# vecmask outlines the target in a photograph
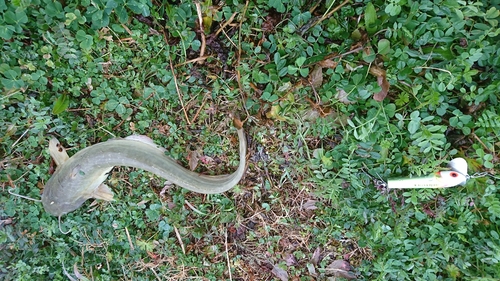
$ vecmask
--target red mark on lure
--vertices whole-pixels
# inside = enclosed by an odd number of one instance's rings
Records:
[[[438,171],[437,174],[438,175],[441,177],[445,176],[449,176],[453,178],[456,178],[460,176],[461,174],[457,173],[459,172],[449,171],[450,172],[446,171],[444,171],[448,174],[443,174],[443,171]]]

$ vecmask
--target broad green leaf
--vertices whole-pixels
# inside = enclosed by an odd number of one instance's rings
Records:
[[[266,73],[262,72],[257,69],[253,71],[252,72],[252,77],[256,83],[264,84],[269,82],[269,77]]]
[[[118,20],[122,23],[126,23],[128,20],[128,14],[124,6],[120,5],[115,8],[115,13],[118,17]]]
[[[0,12],[2,12],[6,10],[7,10],[8,7],[7,6],[5,2],[5,0],[0,0]]]
[[[304,63],[306,59],[305,57],[298,57],[295,62],[295,64],[299,67],[301,67]]]
[[[408,130],[410,134],[414,134],[415,133],[419,130],[420,126],[420,121],[415,120],[411,120],[408,125]]]
[[[100,22],[102,21],[104,12],[101,10],[96,10],[92,15],[92,20],[95,24],[95,22]]]
[[[284,13],[286,10],[282,0],[269,0],[268,4],[269,4],[270,7],[275,8],[278,13]]]
[[[391,3],[385,7],[385,12],[393,16],[399,15],[399,14],[401,11],[401,7],[402,6]]]
[[[390,41],[386,39],[381,39],[378,43],[378,53],[382,55],[385,55],[389,53],[391,49],[390,45]]]
[[[73,13],[66,13],[65,17],[66,17],[65,25],[70,25],[73,21],[77,19],[77,16]]]
[[[7,79],[1,78],[0,80],[2,85],[7,89],[19,89],[25,86],[25,84],[23,80],[15,79]]]
[[[15,31],[15,29],[13,26],[9,25],[0,25],[0,37],[6,40],[10,40],[12,37]]]
[[[89,50],[92,46],[93,44],[93,40],[92,36],[88,35],[86,35],[84,39],[84,40],[81,41],[80,46],[81,48],[85,50]]]
[[[368,34],[373,34],[378,31],[377,30],[377,25],[376,27],[377,16],[375,6],[370,2],[366,5],[364,18],[365,22],[365,27]]]
[[[86,32],[82,30],[78,30],[76,34],[76,39],[81,42],[81,41],[85,40],[86,33],[84,33]]]
[[[136,14],[141,14],[146,17],[150,15],[150,11],[148,6],[146,4],[136,1],[129,1],[128,0],[127,5],[131,11],[132,11]],[[178,9],[181,10],[183,9]]]
[[[68,108],[69,104],[69,99],[67,95],[66,94],[62,94],[55,102],[53,108],[52,113],[57,115],[63,112]]]
[[[309,74],[309,68],[301,68],[299,71],[302,77],[307,77]]]
[[[117,100],[115,99],[110,99],[106,104],[106,109],[110,111],[116,110],[114,109],[117,108],[118,104],[119,104]]]
[[[111,0],[107,0],[105,10],[106,13],[109,14],[113,11],[113,9],[117,8],[119,5],[115,2],[117,1]]]
[[[376,58],[376,54],[373,50],[372,47],[368,46],[363,50],[362,55],[363,60],[368,63],[372,63],[375,59]]]
[[[125,106],[124,105],[120,103],[121,104],[118,104],[115,110],[117,114],[118,113],[120,115],[124,115],[127,111]]]
[[[299,69],[298,67],[292,65],[288,65],[288,74],[291,74],[292,75],[296,73]]]

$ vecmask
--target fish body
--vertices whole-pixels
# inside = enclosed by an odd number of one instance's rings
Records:
[[[55,216],[60,216],[68,213],[78,208],[89,198],[95,198],[107,200],[112,200],[113,194],[109,188],[103,183],[111,169],[115,166],[127,166],[149,171],[177,185],[197,193],[210,194],[222,193],[234,187],[242,177],[245,171],[246,143],[245,136],[242,128],[238,128],[240,164],[233,174],[211,176],[199,174],[182,167],[174,160],[164,154],[165,150],[156,146],[151,139],[144,136],[135,136],[123,139],[114,139],[87,147],[69,158],[62,157],[64,162],[58,168],[46,184],[42,196],[42,202],[45,210]],[[58,140],[51,142],[54,146]]]

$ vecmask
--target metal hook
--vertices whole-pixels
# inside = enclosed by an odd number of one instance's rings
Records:
[[[387,183],[381,178],[379,174],[375,172],[377,178],[376,178],[369,173],[368,172],[366,165],[362,164],[366,167],[364,167],[361,169],[373,182],[376,188],[379,190],[385,189],[387,187]]]
[[[376,179],[378,180],[374,180],[374,182],[376,186],[377,189],[382,189],[387,188],[387,183],[384,181],[380,179]]]
[[[63,215],[60,215],[59,217],[58,215],[59,229],[62,234],[69,234],[67,233],[71,232],[71,229],[66,232],[63,231],[61,227],[61,216]]]

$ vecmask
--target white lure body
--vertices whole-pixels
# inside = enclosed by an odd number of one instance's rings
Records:
[[[461,158],[455,158],[449,162],[448,166],[453,170],[449,171],[439,171],[427,176],[422,177],[408,178],[389,179],[387,183],[387,188],[390,189],[421,188],[444,188],[451,187],[459,185],[464,185],[468,179],[467,172],[468,167],[465,159]]]

